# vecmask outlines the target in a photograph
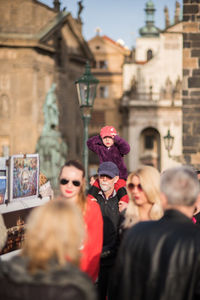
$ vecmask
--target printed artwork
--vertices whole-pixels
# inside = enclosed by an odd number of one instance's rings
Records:
[[[0,204],[3,204],[5,200],[6,191],[7,183],[7,179],[5,178],[0,178]]]
[[[4,245],[3,249],[0,249],[0,255],[8,253],[12,251],[20,249],[22,246],[23,242],[25,238],[25,232],[26,220],[30,212],[31,212],[32,208],[31,208],[26,209],[14,211],[10,211],[9,213],[3,214],[4,223],[5,223],[7,230],[7,240],[5,245]]]
[[[8,157],[0,157],[0,212],[3,216],[7,231],[8,238],[6,243],[2,250],[0,248],[0,255],[8,253],[20,249],[24,240],[25,236],[25,232],[26,220],[30,212],[35,205],[34,204],[38,197],[39,181],[39,154],[19,154]],[[12,200],[16,202],[11,204]]]
[[[7,160],[8,162],[9,157],[0,157],[0,204],[3,204],[7,202],[8,198],[8,177],[7,179],[8,173],[8,168],[6,164]]]
[[[35,154],[35,155],[23,157],[16,156],[12,156],[11,159],[11,184],[10,188],[11,192],[10,199],[12,200],[22,198],[30,197],[34,197],[38,195],[38,191],[39,165],[39,158],[37,154]]]

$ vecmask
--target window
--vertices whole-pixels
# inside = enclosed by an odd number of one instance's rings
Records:
[[[154,135],[146,135],[144,136],[145,140],[144,138],[145,145],[145,149],[153,149],[154,145]]]
[[[99,68],[102,69],[107,69],[108,67],[107,61],[106,60],[104,61],[99,61]]]
[[[106,86],[100,86],[99,89],[99,97],[102,98],[108,98],[108,87]]]
[[[153,52],[150,48],[147,52],[147,61],[151,60],[153,57]]]
[[[92,68],[97,68],[97,63],[98,62],[94,61],[92,63]]]
[[[99,61],[94,61],[92,65],[93,68],[105,69],[109,68],[108,67],[107,61],[101,60]]]
[[[161,146],[160,135],[157,129],[150,127],[145,129],[141,132],[140,141],[140,163],[146,165],[152,165],[160,170],[160,164]]]

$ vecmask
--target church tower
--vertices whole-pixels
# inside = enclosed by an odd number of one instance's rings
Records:
[[[144,9],[146,14],[146,25],[139,30],[141,36],[147,36],[145,37],[159,36],[159,34],[160,30],[155,26],[154,21],[154,14],[156,10],[154,6],[154,3],[150,0],[146,3],[146,8]]]

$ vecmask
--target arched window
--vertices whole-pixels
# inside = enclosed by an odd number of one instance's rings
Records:
[[[147,52],[147,61],[151,60],[153,57],[153,52],[150,48]]]
[[[105,86],[100,86],[99,89],[99,97],[102,98],[108,98],[109,95],[108,86],[103,85]]]
[[[147,165],[151,165],[159,169],[160,171],[160,135],[156,128],[148,127],[141,132],[140,141],[140,162],[143,164]]]

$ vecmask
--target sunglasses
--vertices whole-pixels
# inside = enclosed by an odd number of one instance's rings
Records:
[[[132,183],[129,183],[127,187],[128,187],[129,190],[133,190],[136,186],[139,191],[143,191],[143,189],[141,185],[141,184],[136,185]]]
[[[73,181],[65,179],[61,179],[60,182],[61,185],[66,185],[70,182],[72,182],[73,185],[77,187],[79,187],[81,183],[80,181],[76,180],[71,180]]]
[[[100,176],[99,174],[100,179],[103,179],[105,177],[109,179],[109,180],[114,179],[110,176],[105,174],[101,174]]]

